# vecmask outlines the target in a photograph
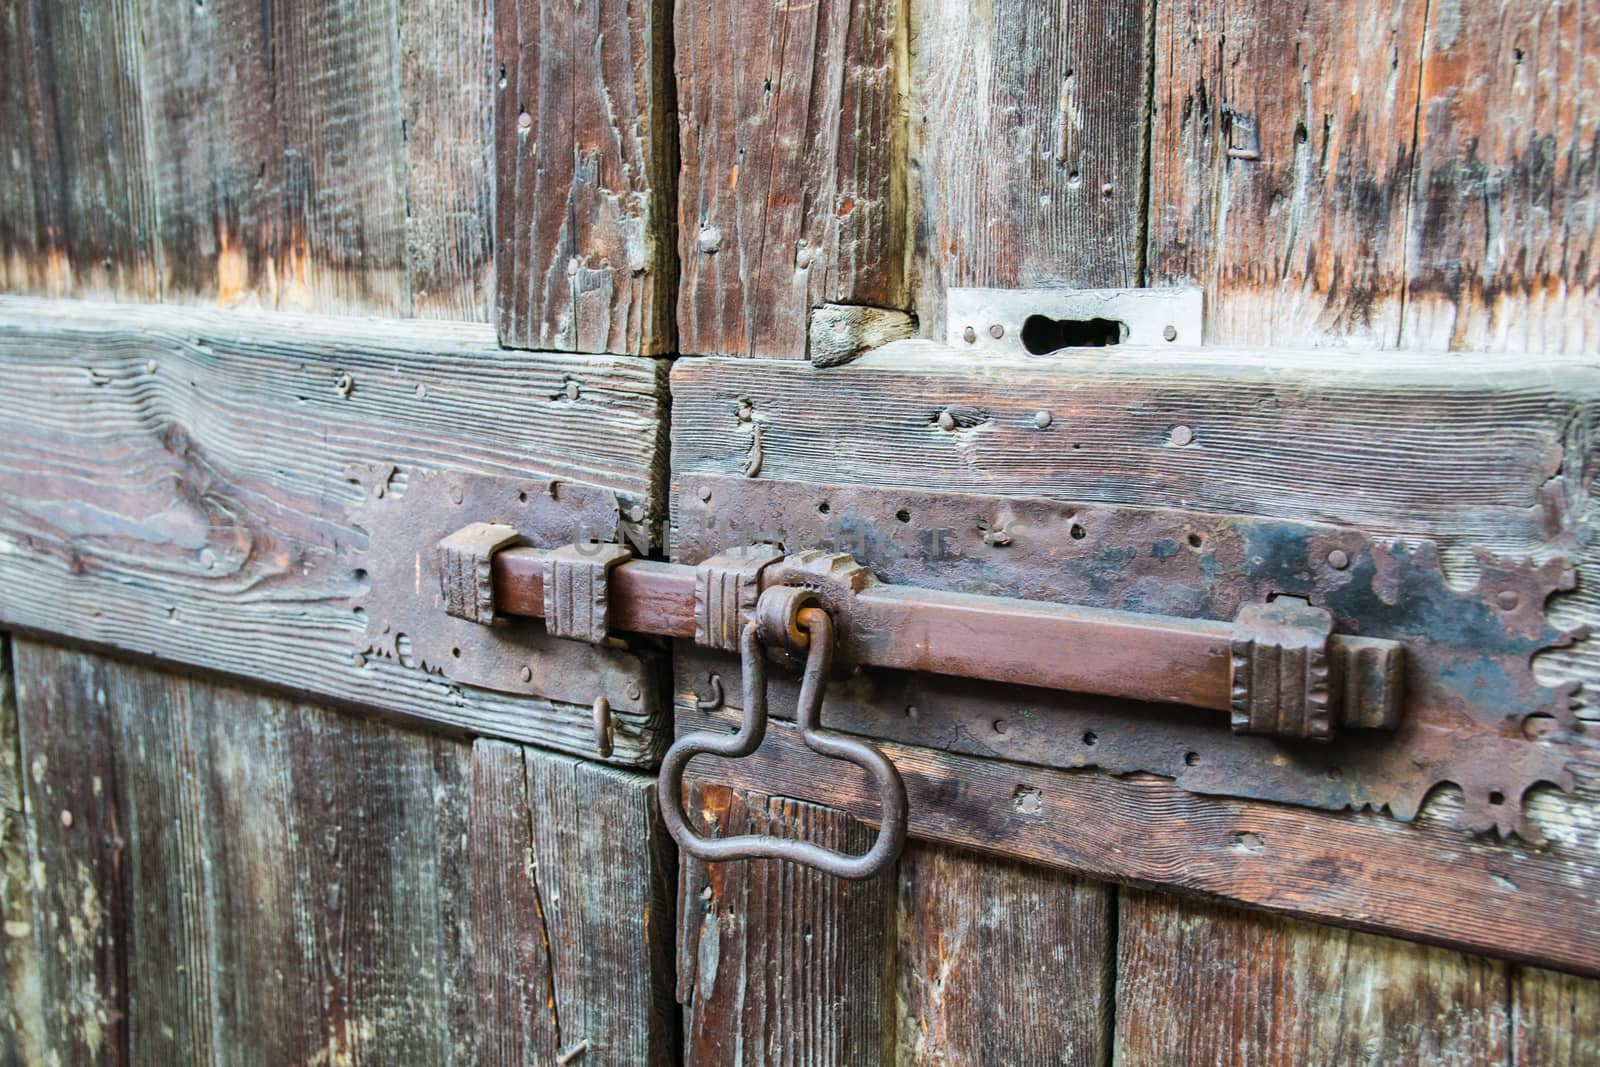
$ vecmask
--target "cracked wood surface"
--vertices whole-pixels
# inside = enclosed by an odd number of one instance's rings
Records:
[[[588,753],[594,746],[591,709],[474,689],[376,657],[355,657],[365,622],[353,609],[364,593],[367,534],[350,520],[364,490],[347,477],[350,465],[393,463],[402,471],[447,470],[514,477],[545,476],[597,484],[652,512],[661,454],[665,370],[653,360],[546,355],[498,350],[489,326],[321,319],[0,297],[0,388],[11,400],[0,414],[0,431],[12,445],[0,457],[0,622],[440,724]],[[621,716],[615,760],[649,764],[663,732],[651,716]]]
[[[499,337],[509,347],[654,355],[672,350],[672,175],[670,16],[666,0],[597,0],[579,5],[566,0],[495,0],[495,47],[500,67],[496,106],[496,255]]]
[[[26,919],[13,918],[20,903],[7,896],[6,997],[0,1062],[145,1063],[546,1064],[584,1039],[588,1064],[667,1064],[676,1035],[669,989],[671,854],[655,813],[652,779],[515,745],[428,736],[294,702],[21,640],[16,647],[25,800],[20,830],[3,841],[8,872],[23,848]],[[23,981],[15,963],[25,957],[38,973]]]
[[[675,852],[657,814],[654,780],[501,742],[481,740],[473,744],[473,794],[470,817],[475,885],[473,919],[479,956],[476,972],[482,1064],[545,1065],[586,1042],[580,1063],[643,1065],[676,1063],[677,1024],[669,985]]]
[[[675,36],[681,185],[678,191],[677,241],[682,273],[677,312],[680,351],[804,359],[810,309],[828,303],[901,307],[905,301],[904,0],[819,0],[812,4],[760,0],[706,0],[676,5]]]
[[[1242,0],[1224,5],[1186,0],[1157,6],[1148,257],[1150,284],[1202,284],[1207,290],[1207,335],[1214,342],[1525,352],[1593,352],[1600,341],[1596,267],[1600,225],[1600,128],[1592,102],[1600,90],[1593,53],[1600,12],[1584,5],[1523,0],[1452,0],[1422,5],[1393,0],[1291,7],[1273,0]]]

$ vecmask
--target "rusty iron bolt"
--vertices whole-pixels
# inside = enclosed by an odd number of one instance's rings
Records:
[[[1514,610],[1520,602],[1520,598],[1516,592],[1511,590],[1505,590],[1498,594],[1497,602],[1502,609],[1507,611]]]
[[[1350,563],[1349,555],[1342,549],[1335,548],[1327,555],[1327,562],[1330,568],[1341,571],[1347,568]]]

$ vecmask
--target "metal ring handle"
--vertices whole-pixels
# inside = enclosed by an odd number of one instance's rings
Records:
[[[767,728],[766,663],[757,621],[751,620],[742,631],[740,645],[743,664],[744,707],[740,729],[734,734],[699,732],[679,737],[664,757],[658,785],[663,822],[681,850],[707,863],[754,858],[777,858],[803,864],[844,879],[869,879],[890,868],[903,850],[907,831],[907,795],[897,768],[875,745],[820,727],[822,695],[834,648],[832,621],[823,609],[796,604],[796,622],[807,631],[807,655],[799,699],[798,719],[806,745],[820,754],[860,765],[877,783],[883,820],[870,850],[854,857],[803,841],[759,835],[707,838],[692,829],[682,804],[682,783],[687,764],[696,755],[704,753],[731,758],[747,757],[759,747]]]

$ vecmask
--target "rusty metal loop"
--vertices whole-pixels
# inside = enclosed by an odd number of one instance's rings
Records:
[[[795,653],[805,653],[810,643],[810,636],[801,619],[802,613],[820,604],[820,598],[816,591],[802,586],[774,586],[763,592],[757,602],[755,616],[760,640],[769,647],[780,647]]]
[[[759,747],[768,727],[766,665],[759,618],[748,623],[741,634],[744,698],[741,725],[736,733],[700,732],[683,735],[670,747],[662,763],[658,786],[663,821],[682,851],[708,862],[774,857],[803,864],[844,879],[869,879],[891,868],[904,846],[907,830],[907,799],[904,784],[894,764],[874,745],[819,726],[823,692],[832,656],[834,640],[832,621],[825,611],[796,597],[780,596],[772,599],[771,617],[783,618],[792,606],[795,624],[805,630],[808,648],[798,704],[798,721],[806,746],[820,754],[860,765],[877,784],[882,820],[877,837],[868,852],[853,856],[833,851],[809,842],[759,835],[710,838],[700,835],[691,826],[682,802],[683,777],[690,759],[702,753],[731,758],[747,757]],[[762,595],[762,601],[784,589],[774,587]]]

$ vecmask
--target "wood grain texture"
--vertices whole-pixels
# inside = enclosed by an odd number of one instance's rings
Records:
[[[5,71],[6,92],[0,95],[0,291],[49,292],[50,264],[61,261],[53,245],[60,235],[52,231],[46,176],[36,169],[35,156],[43,146],[43,117],[37,103],[37,55],[32,45],[33,7],[28,4],[14,0],[0,5],[0,70]]]
[[[1121,895],[1117,967],[1116,1059],[1121,1063],[1308,1064],[1430,1063],[1456,1065],[1509,1063],[1509,998],[1507,966],[1499,961],[1169,897],[1127,890]]]
[[[963,0],[935,0],[912,6],[910,49],[911,200],[914,232],[914,299],[924,336],[945,336],[944,292],[947,287],[1126,287],[1140,284],[1145,136],[1149,74],[1147,63],[1147,2],[1076,0],[1047,5],[1021,0],[976,4]]]
[[[1206,288],[1207,341],[1221,343],[1394,347],[1399,344],[1424,8],[1401,0],[1362,0],[1354,4],[1286,6],[1273,0],[1243,0],[1226,4],[1181,0],[1157,6],[1148,255],[1150,285],[1199,284]]]
[[[1600,350],[1600,118],[1594,103],[1600,99],[1600,10],[1582,3],[1480,2],[1432,3],[1421,58],[1414,192],[1410,211],[1402,344],[1412,348],[1594,353]]]
[[[654,781],[531,749],[421,735],[305,705],[23,641],[18,655],[32,853],[33,946],[41,963],[43,1049],[73,1063],[552,1063],[556,1046],[589,1039],[589,1063],[665,1063],[677,1033],[670,1009],[670,855],[654,811]],[[509,1045],[518,1022],[535,1030],[548,1019],[548,1042],[524,1052]],[[527,978],[516,958],[545,967],[526,1000],[498,998]]]
[[[158,209],[149,169],[151,146],[140,77],[140,25],[138,0],[115,0],[109,3],[71,7],[37,2],[26,4],[24,20],[32,60],[7,70],[7,81],[31,74],[34,82],[7,91],[24,96],[32,125],[32,169],[41,211],[37,220],[45,229],[44,262],[35,267],[49,291],[100,294],[126,299],[155,299],[161,291],[157,227]]]
[[[1114,777],[1100,772],[1061,771],[881,742],[906,781],[911,837],[1065,870],[1100,880],[1193,891],[1276,912],[1600,976],[1600,938],[1591,933],[1600,914],[1588,886],[1596,874],[1595,788],[1587,787],[1572,798],[1540,793],[1530,801],[1529,813],[1553,844],[1540,851],[1465,835],[1451,826],[1455,802],[1446,797],[1409,825],[1372,813],[1333,814],[1262,802],[1197,796],[1155,776]],[[700,772],[706,783],[737,789],[769,789],[875,821],[876,792],[857,769],[818,757],[803,746],[794,726],[774,721],[762,749],[749,758],[715,764]],[[680,701],[677,729],[731,728],[733,717],[697,712]]]
[[[407,0],[366,0],[325,10],[283,0],[259,4],[228,0],[177,5],[130,0],[75,9],[18,0],[5,7],[0,23],[6,122],[0,136],[8,175],[0,234],[0,287],[12,291],[301,310],[484,319],[489,302],[491,53],[488,0],[422,6]]]
[[[1600,981],[1533,968],[1511,969],[1511,1063],[1515,1065],[1549,1064],[1553,1067],[1566,1067],[1600,1061]]]
[[[497,68],[494,55],[494,0],[397,0],[401,51],[400,84],[406,157],[405,246],[411,313],[419,317],[489,322],[494,300],[493,220],[494,204],[493,108]]]
[[[25,642],[19,646],[23,729],[37,849],[32,858],[48,1002],[62,1006],[46,1016],[52,1048],[73,1062],[470,1062],[471,1030],[462,1028],[464,989],[452,964],[462,948],[448,914],[463,891],[454,872],[466,869],[466,747],[299,705]],[[97,727],[59,741],[64,723]]]
[[[681,183],[678,193],[678,245],[682,274],[677,314],[680,351],[803,359],[810,309],[826,303],[903,307],[905,300],[905,129],[903,111],[905,4],[902,0],[821,0],[815,3],[715,0],[677,6],[675,32]]]
[[[552,0],[495,0],[495,48],[501,68],[496,107],[496,245],[499,337],[509,347],[646,354],[671,351],[673,266],[671,250],[672,147],[669,15],[665,0],[604,0],[578,5]]]
[[[44,1063],[46,1055],[45,1021],[37,951],[33,934],[33,897],[29,864],[29,824],[27,819],[10,638],[0,634],[0,1063],[8,1067]]]
[[[771,859],[706,865],[685,855],[681,868],[679,903],[678,999],[684,1006],[684,1063],[693,1067],[721,1064],[851,1065],[892,1062],[894,889],[888,877],[849,883],[804,867]],[[687,810],[701,832],[724,836],[752,832],[801,837],[837,850],[864,852],[873,833],[845,813],[752,790],[701,785],[691,779],[685,793]]]
[[[994,1064],[1101,1064],[1109,1062],[1113,992],[1111,969],[1116,891],[1103,885],[1084,882],[1047,870],[933,846],[913,846],[900,858],[897,929],[897,1002],[901,1011],[896,1063],[941,1066]]]
[[[481,740],[474,744],[473,851],[478,964],[476,968],[482,1063],[543,1065],[587,1041],[582,1062],[623,1065],[674,1063],[678,1026],[671,993],[672,897],[676,855],[658,817],[653,780],[517,746]]]
[[[271,102],[275,89],[273,24],[258,5],[234,0],[208,0],[204,3],[147,4],[142,14],[141,82],[152,132],[151,181],[157,203],[163,294],[168,300],[271,308],[277,303],[284,210],[283,190],[284,131]]]
[[[283,217],[279,256],[279,306],[291,310],[345,313],[403,314],[409,306],[405,259],[406,155],[401,123],[400,46],[396,0],[360,0],[322,8],[290,0],[268,0],[273,27],[274,109],[283,131]]]
[[[379,659],[352,660],[363,622],[352,609],[364,589],[362,556],[368,538],[349,519],[363,492],[344,472],[350,464],[395,463],[404,471],[438,469],[518,476],[537,472],[611,488],[654,523],[665,371],[650,360],[540,356],[499,351],[488,327],[313,320],[274,315],[126,308],[0,298],[0,386],[9,398],[0,429],[14,445],[0,461],[0,616],[8,623],[453,726],[588,753],[592,747],[591,710],[474,690]],[[656,723],[622,715],[616,758],[625,763],[653,760],[660,731]],[[353,380],[347,397],[335,387],[341,373]],[[569,380],[582,384],[579,400],[566,395]]]

